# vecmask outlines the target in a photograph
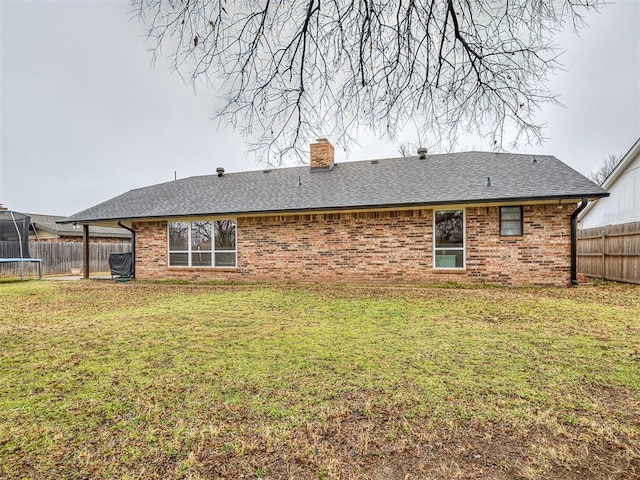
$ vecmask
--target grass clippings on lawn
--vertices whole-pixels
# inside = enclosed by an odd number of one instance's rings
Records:
[[[181,285],[135,282],[124,284],[85,281],[76,283],[30,282],[0,285],[0,478],[42,478],[449,479],[640,479],[640,286],[608,284],[567,289],[528,289],[382,288],[347,286],[265,286]]]

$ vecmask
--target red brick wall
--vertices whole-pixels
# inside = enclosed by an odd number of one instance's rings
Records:
[[[467,257],[467,275],[470,280],[491,284],[520,286],[524,285],[537,286],[568,286],[570,282],[570,217],[576,206],[564,205],[562,209],[558,209],[557,204],[523,206],[523,237],[499,237],[499,207],[472,207],[466,209]]]
[[[143,279],[182,278],[184,276],[172,274],[167,269],[168,263],[167,221],[155,221],[153,222],[144,222],[134,223],[133,227],[136,233],[135,244],[135,270],[136,277]]]
[[[136,276],[142,279],[230,280],[249,281],[326,281],[418,283],[465,282],[520,286],[525,285],[545,285],[564,286],[570,284],[570,215],[574,208],[565,205],[562,210],[553,205],[523,206],[524,237],[500,238],[499,233],[499,207],[470,207],[466,209],[466,269],[462,271],[433,270],[433,211],[429,209],[408,211],[320,214],[241,218],[237,222],[238,267],[234,269],[194,268],[167,268],[167,221],[136,222]]]

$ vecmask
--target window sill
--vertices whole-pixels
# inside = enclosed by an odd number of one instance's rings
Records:
[[[525,239],[525,237],[521,235],[519,236],[502,236],[503,235],[499,236],[499,238],[501,241],[520,241]]]
[[[434,275],[435,274],[465,274],[466,272],[466,268],[435,268],[433,270]]]
[[[168,266],[167,268],[172,271],[237,271],[237,267],[194,267],[172,266]]]

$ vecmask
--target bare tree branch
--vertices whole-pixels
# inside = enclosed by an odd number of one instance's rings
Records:
[[[602,185],[606,179],[613,171],[616,167],[622,158],[622,155],[609,154],[607,158],[604,159],[599,167],[595,170],[589,173],[588,177],[592,180],[600,185]]]
[[[534,115],[543,104],[558,102],[545,85],[549,76],[559,65],[552,37],[568,22],[577,30],[583,26],[584,12],[601,7],[605,0],[355,0],[343,3],[337,0],[245,0],[231,3],[224,0],[131,0],[133,13],[148,26],[147,40],[154,55],[167,53],[173,68],[191,82],[203,80],[219,89],[223,100],[217,110],[218,120],[239,130],[266,164],[279,164],[288,155],[301,156],[311,139],[327,135],[346,150],[354,142],[359,127],[365,127],[394,141],[398,131],[413,122],[421,138],[429,138],[431,145],[452,145],[463,131],[484,134],[496,149],[504,148],[506,142],[540,143],[543,139],[542,126],[535,123]]]

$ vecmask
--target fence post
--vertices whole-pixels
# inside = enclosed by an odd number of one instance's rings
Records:
[[[602,230],[602,265],[601,269],[602,273],[602,280],[606,280],[606,230]]]

